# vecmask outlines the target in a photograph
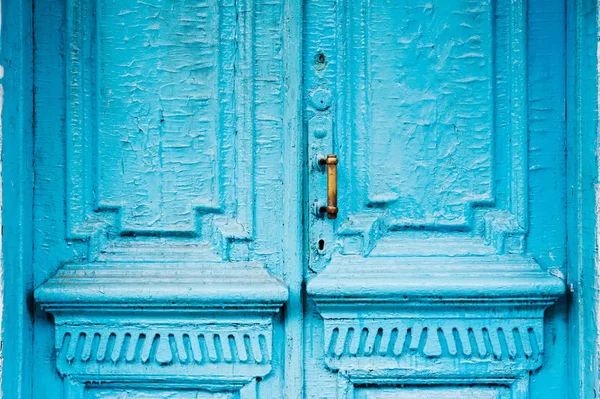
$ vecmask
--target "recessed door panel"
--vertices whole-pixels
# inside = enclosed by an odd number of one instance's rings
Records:
[[[180,4],[166,1],[153,4],[141,2],[117,3],[111,1],[89,2],[73,2],[70,12],[69,50],[67,155],[69,163],[68,219],[73,238],[85,238],[103,222],[116,233],[132,235],[175,235],[197,236],[207,244],[217,244],[215,251],[227,258],[227,240],[251,240],[253,233],[254,198],[252,194],[254,183],[253,169],[256,132],[251,119],[253,106],[251,61],[253,41],[251,19],[238,17],[248,5],[209,0],[205,2]],[[97,41],[90,40],[92,34],[97,35]]]
[[[99,206],[106,208],[118,208],[121,212],[121,229],[128,231],[195,231],[195,213],[199,208],[209,213],[222,210],[220,190],[232,175],[221,176],[219,170],[231,171],[222,161],[236,157],[234,151],[221,150],[231,139],[235,130],[235,116],[233,96],[235,41],[222,42],[221,37],[232,37],[237,29],[234,16],[236,11],[234,5],[210,1],[175,6],[170,2],[149,4],[132,1],[128,3],[100,2],[99,9],[99,113],[98,157],[100,161],[99,178]]]
[[[493,5],[486,1],[430,2],[391,2],[381,0],[367,3],[354,2],[348,9],[350,43],[348,50],[350,75],[345,94],[351,101],[345,110],[353,122],[348,126],[352,139],[347,142],[349,158],[344,164],[351,173],[346,182],[354,182],[356,189],[363,190],[362,207],[348,209],[348,216],[358,214],[369,208],[388,209],[394,227],[399,229],[444,226],[460,228],[468,225],[468,211],[473,203],[484,203],[492,201],[492,157],[494,126]],[[356,192],[348,191],[347,198],[356,198]]]
[[[378,388],[356,388],[355,393],[355,399],[435,399],[439,398],[450,399],[462,399],[466,398],[473,399],[508,399],[510,394],[504,387],[459,387],[437,386],[423,386],[421,387]]]
[[[310,146],[309,163],[332,150],[339,155],[339,216],[335,224],[322,221],[318,212],[313,212],[313,225],[326,243],[325,251],[312,243],[314,268],[321,269],[321,255],[334,253],[393,256],[405,255],[518,253],[524,250],[522,236],[527,232],[526,193],[527,137],[523,97],[526,93],[524,35],[525,9],[517,3],[468,1],[446,2],[389,2],[383,1],[347,1],[343,9],[325,10],[314,9],[314,13],[329,14],[335,34],[326,43],[311,36],[308,40],[312,54],[322,52],[327,62],[322,69],[309,64],[306,115]],[[317,209],[323,196],[325,180],[314,166],[310,184],[313,209]],[[329,107],[322,106],[314,100],[324,92],[328,92]],[[424,239],[436,240],[436,246],[423,246]],[[324,119],[334,121],[322,127]]]

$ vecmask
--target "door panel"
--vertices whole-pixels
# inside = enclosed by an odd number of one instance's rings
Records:
[[[348,8],[348,83],[342,96],[350,101],[342,111],[348,114],[350,124],[343,126],[348,137],[340,140],[346,155],[343,170],[349,171],[346,182],[353,182],[354,191],[346,191],[341,198],[356,202],[344,215],[351,219],[362,219],[375,207],[377,214],[389,212],[389,229],[434,228],[438,226],[457,229],[467,227],[469,209],[476,203],[489,203],[492,199],[492,137],[493,131],[492,6],[485,2],[455,2],[451,3],[371,1],[367,6],[353,1]]]
[[[248,34],[250,19],[237,17],[248,6],[210,1],[175,7],[171,1],[148,4],[142,2],[118,3],[108,2],[72,4],[72,52],[69,62],[71,85],[68,91],[67,111],[69,116],[67,157],[69,168],[69,222],[75,237],[89,235],[89,224],[105,221],[120,234],[198,235],[200,242],[217,244],[214,249],[221,258],[228,259],[230,250],[244,253],[253,237],[253,180],[254,126],[250,120],[252,113],[251,69],[248,63],[252,54],[252,36]],[[89,43],[85,27],[97,29],[98,44]],[[91,7],[97,7],[98,20],[91,22]],[[85,65],[85,56],[94,58],[95,64]]]
[[[334,236],[329,232],[331,224],[314,215],[314,223],[327,237],[331,251],[338,245],[340,253],[391,256],[414,253],[418,255],[517,253],[523,252],[523,236],[527,228],[526,177],[527,136],[522,98],[525,94],[524,9],[518,3],[469,1],[447,3],[423,2],[349,1],[343,11],[328,12],[335,21],[336,36],[327,44],[315,43],[311,51],[318,47],[338,58],[322,71],[316,71],[310,82],[307,113],[311,158],[334,149],[339,155],[339,217]],[[309,105],[312,95],[325,90],[334,94],[335,103],[325,111]],[[323,137],[313,125],[327,113],[333,114],[337,121],[329,136]],[[321,200],[325,181],[318,173],[312,173],[311,200]],[[313,258],[313,264],[320,264],[320,255]]]
[[[203,226],[209,217],[228,208],[233,210],[235,197],[243,199],[240,215],[246,216],[243,207],[252,208],[252,203],[247,200],[251,175],[239,171],[249,169],[252,163],[252,129],[243,125],[250,98],[244,91],[234,91],[234,86],[244,79],[243,72],[234,70],[237,43],[231,39],[238,30],[235,5],[208,1],[174,7],[172,2],[149,4],[132,1],[128,3],[100,2],[99,85],[100,97],[98,156],[101,161],[99,176],[99,207],[120,210],[122,230],[133,232],[176,231],[194,233],[198,209],[204,215],[199,221]],[[243,57],[251,44],[246,36],[241,36],[239,46]],[[230,224],[243,231],[248,221],[236,222],[234,217]],[[240,136],[235,138],[238,121]]]

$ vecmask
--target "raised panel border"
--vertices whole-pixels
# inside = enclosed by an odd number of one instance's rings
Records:
[[[239,399],[258,399],[258,387],[257,380],[253,379],[247,382],[227,379],[220,381],[216,380],[210,381],[194,381],[174,383],[160,381],[151,378],[147,380],[114,382],[110,382],[90,381],[86,382],[67,377],[64,382],[65,399],[84,399],[86,396],[86,390],[101,387],[105,389],[115,389],[126,388],[130,390],[165,389],[185,389],[199,391],[207,391],[215,393],[224,392],[232,392],[238,394]]]
[[[98,89],[93,82],[98,78],[99,44],[92,40],[94,34],[99,41],[99,26],[90,10],[97,7],[98,0],[67,0],[66,69],[67,73],[66,120],[66,161],[67,239],[87,242],[87,259],[93,259],[112,241],[122,241],[119,208],[99,207],[97,195],[99,161],[96,146],[99,123]],[[194,226],[188,231],[160,231],[161,236],[179,236],[183,234],[199,238],[202,229],[202,235],[211,237],[209,244],[225,260],[229,258],[232,245],[253,239],[254,213],[253,181],[254,159],[253,154],[255,145],[253,115],[254,90],[252,81],[253,69],[254,0],[245,0],[234,3],[238,14],[236,39],[239,43],[234,85],[235,107],[235,130],[240,133],[235,135],[235,192],[236,202],[232,217],[227,215],[222,192],[218,195],[220,203],[196,206],[197,216],[189,223]],[[201,229],[205,215],[211,215],[205,228]],[[140,231],[141,235],[157,233]]]
[[[419,378],[415,378],[405,377],[397,373],[380,374],[374,377],[362,372],[348,371],[338,373],[337,380],[336,399],[355,399],[355,389],[360,386],[389,387],[397,387],[426,386],[433,387],[438,386],[457,387],[462,386],[466,387],[473,386],[504,386],[508,388],[510,392],[510,398],[504,396],[499,399],[529,399],[529,373],[522,373],[515,376],[506,376],[487,378],[475,375],[471,377],[458,378],[439,376],[441,377]]]
[[[457,245],[468,245],[474,247],[491,245],[495,253],[524,253],[528,227],[528,179],[527,68],[527,20],[526,1],[499,0],[490,2],[494,19],[493,44],[506,47],[506,59],[494,59],[494,89],[496,106],[494,112],[493,175],[504,169],[509,170],[506,205],[498,205],[498,191],[495,183],[492,191],[495,199],[483,204],[477,202],[466,204],[468,226],[439,225],[408,226],[401,221],[395,221],[385,212],[370,211],[366,213],[340,214],[340,220],[348,219],[338,227],[338,234],[349,243],[354,241],[354,236],[359,236],[363,240],[361,253],[370,255],[388,230],[413,231],[421,229],[432,231],[460,230],[466,228],[476,234],[474,238],[466,235],[448,243],[440,239],[438,245],[448,251],[454,251]],[[353,103],[365,101],[361,98],[350,101],[346,98],[352,79],[340,79],[337,86],[339,110],[336,123],[351,139],[341,140],[339,145],[347,147],[359,142],[368,142],[365,136],[361,139],[353,137],[357,132],[347,115],[352,115]],[[340,59],[349,60],[338,65],[338,75],[343,76],[354,69],[346,65],[355,59],[366,59],[366,45],[359,56],[355,56],[350,46],[352,42],[338,40],[336,46]],[[349,0],[339,5],[336,37],[347,37],[350,31]],[[356,165],[362,163],[349,156],[341,159],[341,167],[350,171],[357,170]],[[497,148],[500,144],[509,155],[505,165],[498,166]],[[393,256],[392,245],[384,245],[385,256]],[[405,242],[403,237],[393,237],[393,244],[400,246]],[[365,149],[359,150],[344,151],[348,154],[365,154]],[[368,6],[368,0],[359,0],[361,10]],[[507,10],[508,15],[498,18],[497,12]],[[505,25],[501,33],[497,20],[503,20]],[[364,98],[368,98],[368,85],[364,85]],[[367,15],[363,15],[363,26],[367,26]],[[352,177],[349,181],[360,182],[360,178]],[[501,115],[511,115],[504,121]],[[496,138],[506,136],[501,142]],[[498,68],[497,63],[502,63],[502,68]],[[352,248],[349,253],[356,252]]]

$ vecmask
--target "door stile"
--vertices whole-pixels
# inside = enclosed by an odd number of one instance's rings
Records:
[[[303,1],[284,0],[283,40],[284,46],[284,79],[285,91],[283,115],[284,177],[285,194],[284,199],[284,215],[283,248],[284,256],[283,279],[288,288],[288,300],[282,311],[284,322],[284,356],[283,389],[285,398],[300,399],[304,397],[304,350],[303,343],[304,321],[304,299],[305,241],[304,214],[305,183],[306,172],[304,166],[306,162],[304,130],[302,126],[302,37]]]
[[[568,305],[568,396],[575,398],[597,397],[600,380],[598,371],[600,334],[597,316],[600,308],[600,298],[597,293],[600,270],[598,266],[598,168],[598,32],[598,2],[591,0],[567,1],[566,13],[567,39],[566,79],[567,163],[567,278],[571,293]]]
[[[2,335],[2,361],[0,365],[0,396],[18,399],[27,399],[31,397],[32,383],[32,357],[33,323],[29,307],[33,281],[33,272],[31,267],[33,230],[32,225],[33,183],[34,179],[33,160],[33,31],[32,23],[33,9],[31,3],[17,0],[2,0],[1,5],[0,20],[0,129],[2,186],[0,203],[2,207],[1,261],[2,265],[2,295],[1,299],[3,310],[1,319]]]

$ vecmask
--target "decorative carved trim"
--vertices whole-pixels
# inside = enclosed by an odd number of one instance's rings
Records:
[[[270,362],[271,331],[267,329],[258,329],[236,330],[227,325],[224,332],[207,326],[182,331],[175,326],[173,328],[141,329],[134,326],[118,328],[87,326],[61,327],[56,337],[57,360],[71,364],[78,362],[84,363],[123,362],[138,364],[152,364],[163,365],[196,363],[194,364],[221,363],[264,364]]]
[[[247,315],[269,315],[277,311],[287,299],[287,289],[282,281],[270,274],[262,264],[255,262],[236,262],[222,263],[218,262],[172,261],[126,261],[118,262],[113,260],[109,262],[99,262],[65,265],[51,278],[37,289],[35,293],[36,300],[49,312],[60,315],[71,314],[107,313],[116,314],[155,311],[166,313],[184,310],[189,313],[226,313],[239,314],[242,310]]]
[[[484,320],[477,322],[455,320],[445,321],[448,326],[454,326],[448,334],[442,326],[435,330],[435,320],[425,321],[433,328],[429,329],[422,324],[407,328],[403,334],[393,329],[378,328],[374,334],[363,328],[356,340],[347,329],[345,335],[336,331],[335,321],[325,320],[326,333],[331,340],[326,341],[325,361],[329,369],[336,371],[369,371],[372,376],[398,375],[403,378],[448,375],[459,376],[474,375],[482,377],[509,375],[513,376],[521,372],[536,370],[542,365],[543,355],[543,345],[537,334],[543,334],[542,319],[533,322],[537,327],[530,327],[525,330],[513,326],[518,322],[511,320],[506,320],[509,326],[506,330],[499,327],[480,328],[467,326],[485,324]],[[411,325],[410,321],[394,319],[384,321],[392,325]],[[361,320],[352,320],[356,324],[369,325]],[[382,344],[389,338],[388,344]]]
[[[419,303],[468,305],[470,309],[478,309],[484,305],[504,305],[514,308],[518,306],[527,309],[540,308],[541,310],[553,303],[564,290],[564,283],[559,278],[549,275],[534,260],[516,256],[419,257],[386,257],[337,256],[332,259],[327,268],[311,281],[308,286],[308,291],[315,299],[322,310],[338,307],[342,309],[361,304],[382,304],[372,310],[384,309],[389,305],[406,305]],[[498,318],[498,312],[488,314]]]
[[[272,325],[268,318],[232,322],[224,320],[185,319],[169,325],[160,319],[146,319],[135,324],[121,319],[115,323],[101,318],[93,318],[94,323],[74,324],[62,324],[64,320],[59,317],[56,328],[55,344],[57,368],[61,375],[83,381],[107,382],[148,380],[160,375],[166,381],[172,382],[181,380],[217,378],[247,383],[254,378],[264,376],[271,371]]]
[[[120,382],[153,381],[158,377],[166,383],[196,381],[229,386],[234,383],[243,385],[270,372],[272,353],[272,316],[287,299],[287,290],[282,282],[267,272],[262,264],[250,262],[234,263],[180,261],[119,261],[84,264],[67,264],[35,291],[35,297],[44,309],[55,316],[55,342],[57,369],[64,377],[82,382]]]
[[[456,319],[429,319],[422,321],[411,319],[369,320],[336,320],[326,320],[326,333],[325,346],[329,357],[397,357],[418,355],[430,358],[446,357],[457,358],[488,359],[492,361],[509,361],[538,359],[543,350],[543,328],[541,320]]]
[[[462,376],[470,375],[489,376],[513,375],[525,371],[535,370],[542,366],[543,352],[543,319],[485,319],[483,310],[480,318],[423,317],[422,311],[409,318],[365,319],[325,319],[325,362],[330,369],[347,372],[368,371],[374,376],[398,375],[403,378],[423,376],[447,375]]]
[[[441,376],[460,378],[511,378],[541,367],[544,353],[544,310],[564,292],[563,281],[544,272],[534,261],[518,257],[483,257],[367,258],[346,256],[333,259],[329,266],[308,284],[308,293],[313,297],[324,320],[324,351],[326,364],[333,371],[349,374],[363,373],[366,379],[387,378],[402,379]]]

